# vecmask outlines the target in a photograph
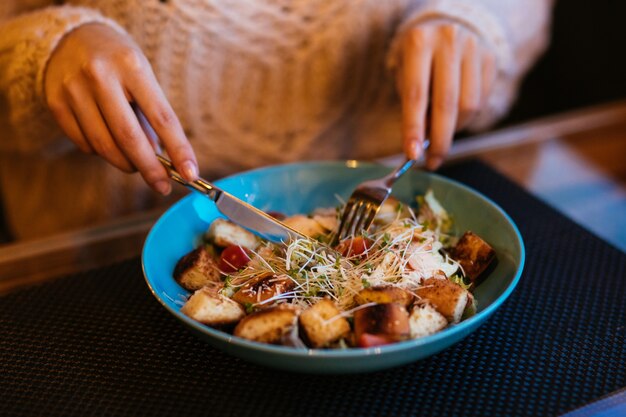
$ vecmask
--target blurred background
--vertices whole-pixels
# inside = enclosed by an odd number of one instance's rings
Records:
[[[626,26],[624,22],[626,15],[626,0],[557,0],[553,16],[551,45],[547,51],[525,79],[517,101],[509,115],[493,128],[496,129],[571,110],[619,100],[626,100]],[[0,243],[10,242],[10,235],[3,219],[2,206],[0,203]]]
[[[622,0],[557,0],[553,16],[551,45],[546,53],[528,75],[520,90],[518,101],[507,118],[496,127],[513,124],[556,113],[592,105],[626,98],[626,2]]]

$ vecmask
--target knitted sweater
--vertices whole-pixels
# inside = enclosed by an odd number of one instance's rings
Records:
[[[130,35],[144,51],[167,97],[176,112],[197,155],[202,175],[213,178],[254,167],[303,159],[373,158],[401,151],[400,110],[393,79],[395,56],[394,40],[401,31],[428,19],[450,18],[477,32],[494,50],[498,59],[498,78],[488,104],[473,124],[475,128],[485,127],[505,113],[514,98],[521,77],[545,47],[550,0],[124,0],[3,0],[0,4],[0,192],[10,227],[18,238],[30,238],[86,225],[173,201],[153,194],[138,176],[122,173],[98,158],[82,154],[60,131],[44,103],[43,76],[47,61],[61,37],[82,24],[100,21]]]

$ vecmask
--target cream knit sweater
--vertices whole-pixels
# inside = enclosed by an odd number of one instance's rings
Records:
[[[475,123],[476,128],[487,126],[508,110],[522,76],[545,46],[551,0],[110,0],[3,0],[0,4],[0,192],[10,226],[18,238],[31,238],[90,224],[171,201],[150,192],[139,176],[121,173],[98,158],[81,154],[59,131],[44,103],[43,76],[49,56],[64,34],[85,23],[102,22],[131,35],[146,54],[163,89],[179,117],[196,152],[203,175],[212,178],[258,166],[306,159],[373,158],[401,151],[399,104],[393,88],[394,39],[402,30],[429,19],[450,18],[476,31],[493,47],[498,58],[499,76],[489,103]]]

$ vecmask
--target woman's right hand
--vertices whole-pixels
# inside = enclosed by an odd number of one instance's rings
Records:
[[[44,80],[45,95],[48,106],[65,134],[84,152],[96,153],[118,168],[126,172],[139,171],[146,182],[155,190],[166,195],[172,190],[167,172],[155,156],[155,146],[145,133],[138,120],[132,106],[137,104],[156,133],[178,171],[188,180],[197,179],[198,171],[195,155],[172,108],[159,85],[149,63],[139,48],[130,38],[103,24],[95,23],[81,26],[65,36],[53,53],[49,61]]]

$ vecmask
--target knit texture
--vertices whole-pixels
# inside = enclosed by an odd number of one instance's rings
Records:
[[[195,150],[204,176],[213,178],[254,167],[303,159],[370,158],[401,152],[400,111],[392,74],[384,65],[394,51],[390,47],[399,29],[431,19],[448,18],[465,24],[494,46],[499,57],[519,48],[510,39],[521,39],[539,51],[545,44],[545,31],[515,38],[508,35],[526,30],[523,25],[509,28],[507,15],[516,11],[513,0],[501,1],[509,6],[488,7],[480,4],[489,0],[382,1],[374,0],[254,0],[76,0],[45,8],[45,0],[7,0],[0,7],[0,188],[11,227],[17,237],[27,237],[85,225],[153,206],[157,201],[138,176],[121,174],[95,158],[82,155],[61,133],[45,106],[42,87],[46,64],[56,44],[63,36],[82,24],[99,22],[127,32],[143,50]],[[513,96],[510,89],[505,93],[495,93],[480,119],[484,126],[507,111]],[[500,84],[515,86],[528,64],[500,58]],[[24,198],[23,191],[34,183],[43,194]],[[546,9],[550,0],[536,0],[535,9]],[[42,206],[50,208],[45,219],[36,215]],[[64,201],[78,198],[74,207],[64,207]],[[20,178],[16,173],[27,173],[28,183]],[[123,196],[128,191],[136,196]]]

